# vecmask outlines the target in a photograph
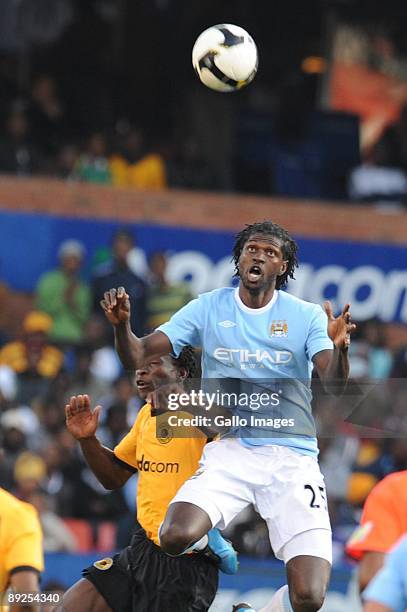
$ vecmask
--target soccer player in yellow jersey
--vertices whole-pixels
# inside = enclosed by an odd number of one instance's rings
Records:
[[[39,606],[35,603],[22,605],[12,602],[12,592],[22,594],[35,593],[39,591],[39,576],[44,567],[42,544],[42,532],[37,513],[32,505],[21,501],[5,490],[0,487],[0,611],[10,610],[10,612],[33,612],[39,610]]]
[[[65,594],[63,608],[64,612],[105,612],[109,610],[116,612],[204,612],[209,608],[216,594],[218,579],[218,565],[203,552],[175,558],[167,555],[158,547],[158,531],[169,503],[180,487],[197,469],[206,437],[197,430],[190,431],[190,437],[174,437],[166,424],[161,427],[148,402],[141,410],[131,430],[113,451],[100,445],[95,435],[101,407],[97,407],[92,412],[88,395],[72,397],[66,408],[67,426],[72,435],[79,441],[86,460],[101,483],[108,489],[120,488],[134,472],[139,471],[137,502],[137,517],[142,529],[136,532],[129,546],[113,558],[99,560],[83,572],[84,577]],[[136,370],[136,384],[140,395],[144,398],[154,390],[154,379],[164,382],[181,382],[187,376],[194,377],[195,361],[192,347],[186,347],[178,359],[167,356],[150,359],[142,369]]]

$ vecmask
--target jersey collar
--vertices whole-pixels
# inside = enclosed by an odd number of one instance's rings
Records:
[[[264,313],[268,311],[273,307],[276,302],[278,298],[279,291],[275,289],[272,299],[264,306],[260,308],[250,308],[245,305],[242,301],[239,295],[239,288],[237,287],[234,292],[234,297],[237,304],[240,309],[246,313],[252,315],[259,315]]]

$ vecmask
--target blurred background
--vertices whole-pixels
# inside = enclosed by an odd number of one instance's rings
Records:
[[[107,287],[123,285],[131,290],[135,331],[146,334],[198,293],[234,282],[230,255],[235,233],[246,223],[269,218],[285,226],[299,241],[301,266],[288,291],[318,304],[329,297],[337,310],[349,300],[358,329],[351,351],[352,378],[364,385],[364,404],[351,405],[351,419],[325,398],[315,401],[323,471],[326,477],[334,535],[334,570],[325,611],[359,610],[352,563],[344,555],[344,544],[360,519],[362,504],[374,484],[393,471],[407,468],[406,414],[407,338],[407,38],[407,10],[395,2],[310,0],[279,3],[220,0],[194,3],[183,0],[0,0],[0,434],[6,454],[0,470],[0,485],[36,505],[43,523],[47,564],[43,583],[62,590],[79,578],[79,569],[106,553],[126,545],[135,515],[136,477],[122,491],[110,493],[97,483],[64,425],[64,402],[73,394],[86,392],[103,407],[99,439],[112,448],[129,429],[140,406],[130,374],[123,372],[114,351],[111,331],[101,316],[99,301]],[[239,24],[251,33],[259,49],[259,72],[253,84],[235,94],[218,94],[202,87],[191,66],[191,49],[201,30],[221,22]],[[220,593],[212,610],[229,611],[232,601],[245,600],[263,606],[273,589],[284,583],[283,566],[274,560],[263,522],[250,510],[231,526],[230,534],[242,557],[239,577],[222,576]]]

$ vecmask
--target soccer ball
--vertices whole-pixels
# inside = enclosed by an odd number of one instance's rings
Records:
[[[192,60],[193,66],[201,82],[211,89],[222,92],[230,92],[238,90],[250,83],[256,75],[258,64],[258,55],[257,48],[251,36],[241,27],[229,24],[220,24],[211,27],[202,32],[195,42],[192,53]]]

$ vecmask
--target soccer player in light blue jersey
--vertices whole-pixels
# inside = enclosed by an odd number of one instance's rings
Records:
[[[363,594],[363,598],[365,602],[364,612],[404,612],[407,608],[407,537],[404,537],[389,554],[386,559],[384,567],[380,571],[373,579]]]
[[[199,550],[208,544],[207,533],[213,527],[225,528],[246,505],[253,504],[267,523],[273,552],[286,563],[288,585],[278,591],[263,612],[313,612],[319,610],[323,604],[329,580],[332,558],[331,528],[327,508],[324,481],[317,462],[318,453],[315,426],[311,411],[310,375],[315,368],[325,388],[332,393],[343,393],[349,374],[348,347],[353,329],[348,303],[336,319],[329,303],[325,303],[325,313],[319,305],[308,303],[282,291],[288,279],[293,278],[297,262],[297,244],[285,230],[270,221],[250,225],[237,235],[233,256],[239,281],[239,288],[223,288],[201,295],[180,310],[165,324],[146,337],[139,339],[132,333],[129,323],[130,304],[124,288],[113,289],[106,293],[101,304],[114,329],[117,350],[124,366],[133,370],[150,355],[178,354],[186,344],[202,347],[203,382],[218,379],[220,387],[229,380],[239,381],[241,393],[235,405],[228,408],[241,418],[226,436],[207,445],[198,472],[183,485],[170,505],[160,533],[160,542],[163,550],[172,555],[181,554],[192,547]],[[240,403],[243,391],[252,398],[256,390],[256,403]],[[266,390],[270,401],[257,401]],[[236,609],[251,610],[244,603]],[[252,423],[253,414],[262,420]]]

